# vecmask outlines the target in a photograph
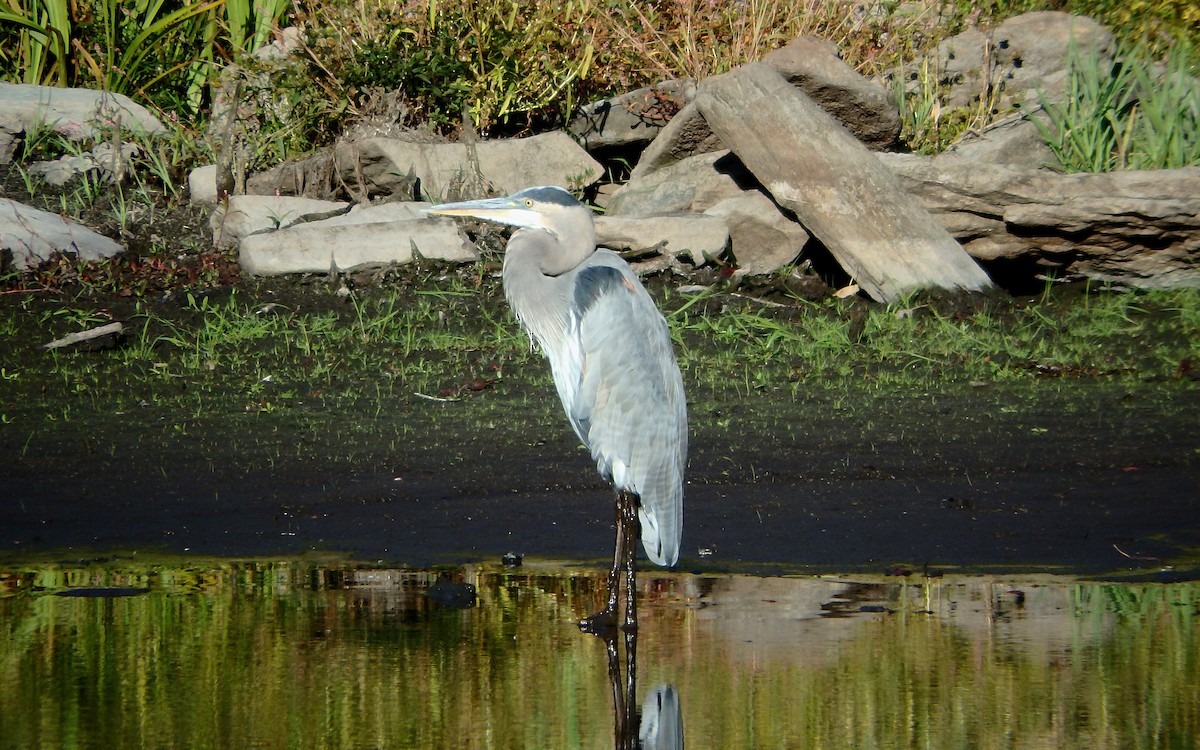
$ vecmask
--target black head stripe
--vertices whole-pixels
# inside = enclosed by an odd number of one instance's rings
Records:
[[[572,206],[579,205],[578,200],[563,188],[552,186],[542,186],[529,188],[518,193],[514,196],[527,197],[542,203],[564,206]]]

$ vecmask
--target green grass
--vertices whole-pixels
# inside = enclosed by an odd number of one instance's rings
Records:
[[[1024,379],[1051,376],[1124,378],[1173,378],[1186,363],[1200,356],[1200,290],[1148,292],[1087,291],[1075,296],[1047,296],[1029,303],[995,301],[960,310],[934,302],[916,304],[911,300],[891,306],[867,306],[837,301],[801,303],[790,309],[763,307],[747,301],[730,301],[717,293],[689,299],[671,314],[685,369],[697,384],[713,389],[732,388],[742,394],[765,390],[799,390],[814,382],[856,381],[919,388],[940,383]]]
[[[322,290],[277,305],[248,287],[221,298],[189,296],[173,307],[140,303],[126,321],[128,340],[124,348],[93,354],[54,353],[23,357],[6,366],[26,388],[45,380],[50,390],[68,401],[83,398],[124,410],[144,401],[195,411],[206,397],[232,411],[342,404],[369,404],[401,394],[460,399],[487,389],[549,390],[548,369],[504,306],[495,281],[476,289],[451,276],[417,292],[394,289],[366,290],[344,301],[321,301]],[[996,300],[965,307],[913,300],[888,307],[836,301],[769,307],[716,291],[685,297],[667,293],[663,299],[690,391],[714,398],[772,393],[791,398],[817,385],[916,390],[977,382],[1019,381],[1050,377],[1173,380],[1200,358],[1200,290],[1143,292],[1086,291],[1019,303]],[[0,329],[19,339],[42,341],[108,322],[111,316],[82,303],[39,307],[31,296],[25,309],[9,306],[0,318]]]

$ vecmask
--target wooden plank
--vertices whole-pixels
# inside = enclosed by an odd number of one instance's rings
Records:
[[[781,206],[790,210],[829,250],[856,282],[875,300],[890,302],[920,288],[979,290],[991,288],[991,280],[941,225],[913,198],[906,193],[897,178],[878,159],[834,119],[765,63],[754,63],[701,82],[695,103],[715,134],[734,152]]]

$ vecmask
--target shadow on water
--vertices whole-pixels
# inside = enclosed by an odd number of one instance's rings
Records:
[[[0,747],[111,748],[140,747],[543,748],[683,747],[684,728],[691,747],[1190,747],[1200,732],[1200,583],[1097,583],[1059,577],[862,578],[647,575],[640,583],[640,629],[608,640],[580,633],[574,622],[603,596],[603,572],[547,562],[514,569],[472,565],[428,572],[313,561],[221,562],[189,559],[137,564],[9,566],[0,571]]]

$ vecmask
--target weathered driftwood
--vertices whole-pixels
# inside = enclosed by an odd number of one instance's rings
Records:
[[[76,332],[42,345],[43,349],[47,350],[62,349],[78,351],[97,351],[115,347],[120,342],[124,335],[122,322],[114,322],[99,327],[83,331]]]
[[[984,290],[992,283],[978,265],[917,201],[908,196],[895,176],[839,123],[765,64],[754,63],[701,83],[695,104],[716,135],[734,152],[781,206],[791,211],[818,238],[872,299],[892,302],[911,290],[926,288]]]

